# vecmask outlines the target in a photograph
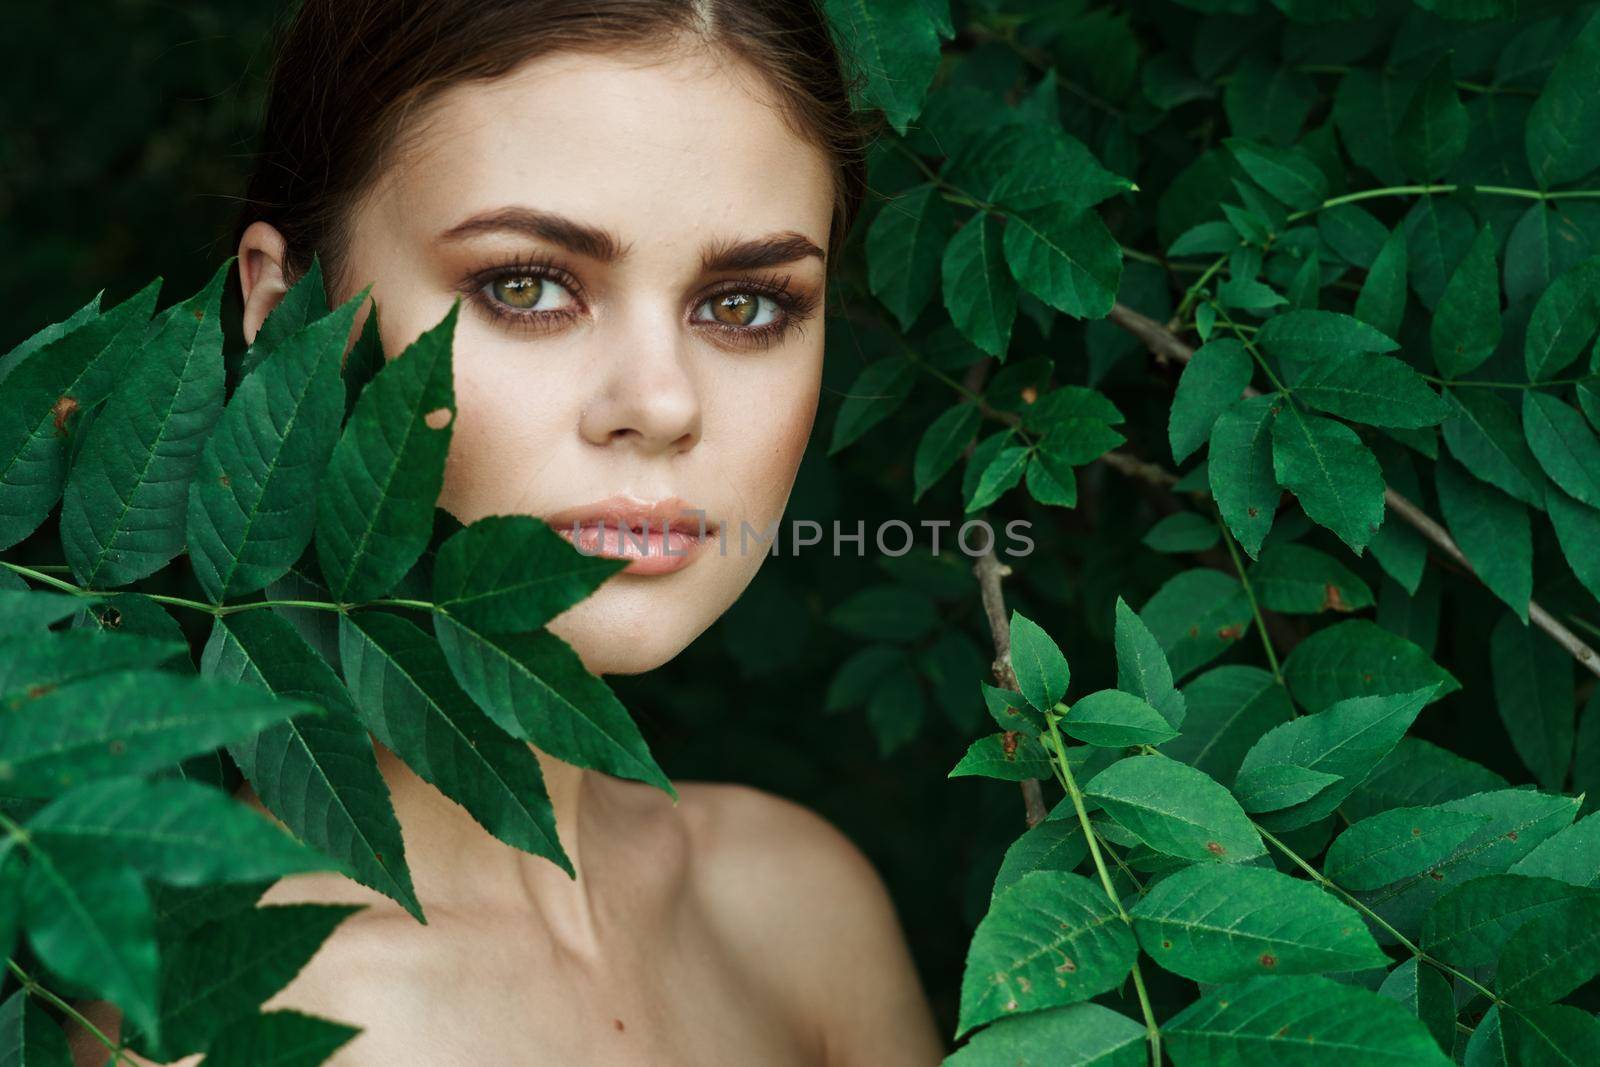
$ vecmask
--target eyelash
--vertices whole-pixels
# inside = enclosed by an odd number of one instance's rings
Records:
[[[573,309],[530,311],[514,309],[488,295],[494,282],[525,277],[548,279],[562,285],[579,302],[584,298],[583,287],[574,276],[548,256],[524,257],[476,272],[465,279],[460,288],[464,296],[479,307],[491,320],[514,329],[535,332],[552,328],[577,314]],[[800,330],[817,306],[816,298],[791,290],[791,275],[769,275],[763,277],[731,280],[697,301],[695,310],[708,301],[734,293],[757,294],[771,299],[777,306],[780,314],[776,321],[757,327],[744,327],[698,319],[692,320],[698,325],[707,326],[737,343],[765,349],[781,340],[792,330]]]

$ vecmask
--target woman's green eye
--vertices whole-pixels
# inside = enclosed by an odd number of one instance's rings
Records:
[[[738,327],[757,327],[769,324],[778,310],[776,302],[769,297],[754,293],[732,292],[709,299],[713,317],[719,322]],[[762,319],[763,302],[768,305],[766,318]]]
[[[563,306],[559,302],[549,303],[546,299],[553,299],[565,289],[551,279],[532,274],[501,277],[491,282],[488,287],[490,296],[497,302],[518,310],[547,310]]]

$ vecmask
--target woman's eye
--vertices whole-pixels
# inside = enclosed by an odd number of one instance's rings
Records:
[[[571,294],[557,282],[547,277],[529,274],[502,277],[490,282],[486,287],[487,295],[498,303],[519,311],[533,311],[558,310],[569,305],[560,301],[560,295],[565,294],[570,300]]]
[[[729,292],[708,299],[705,306],[709,306],[713,320],[730,326],[755,328],[771,324],[781,311],[777,302],[770,297],[752,292]]]

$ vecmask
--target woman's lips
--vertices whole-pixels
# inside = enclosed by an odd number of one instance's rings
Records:
[[[585,554],[632,561],[622,573],[643,574],[665,574],[686,567],[717,534],[717,524],[706,519],[705,511],[675,496],[650,502],[623,494],[556,512],[544,520]]]

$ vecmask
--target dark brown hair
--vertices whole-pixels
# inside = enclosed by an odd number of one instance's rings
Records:
[[[258,155],[234,235],[235,248],[245,228],[258,219],[270,222],[287,239],[289,273],[298,278],[318,253],[333,292],[347,247],[350,210],[380,169],[410,113],[451,85],[501,76],[527,60],[557,52],[664,54],[685,46],[713,49],[738,58],[764,75],[786,109],[784,116],[798,135],[823,149],[835,166],[835,204],[829,240],[829,273],[865,195],[865,148],[878,123],[850,107],[853,87],[816,0],[302,0],[278,40]]]

